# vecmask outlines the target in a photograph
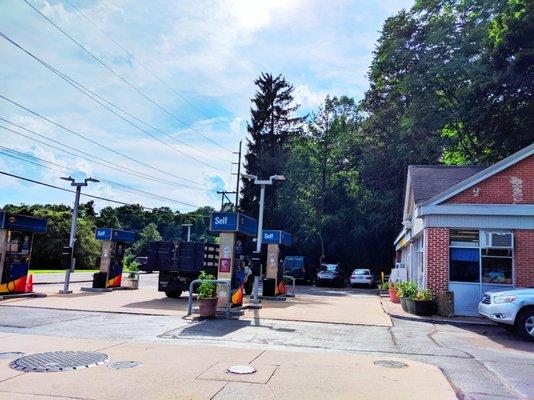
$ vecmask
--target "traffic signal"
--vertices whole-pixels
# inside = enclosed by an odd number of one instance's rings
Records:
[[[64,269],[70,269],[71,267],[72,260],[73,254],[73,248],[69,246],[63,246],[63,250],[61,256],[61,264]]]

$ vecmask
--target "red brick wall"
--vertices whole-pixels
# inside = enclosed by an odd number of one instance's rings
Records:
[[[506,169],[448,199],[445,203],[480,204],[534,204],[534,156],[532,155]],[[478,194],[472,192],[476,187],[478,190]]]
[[[431,292],[436,293],[448,290],[449,270],[449,230],[446,228],[425,228],[424,232],[425,238],[425,247],[424,252],[425,254],[427,287]]]
[[[534,287],[534,230],[514,230],[514,239],[515,277],[516,286],[526,287],[530,286]]]

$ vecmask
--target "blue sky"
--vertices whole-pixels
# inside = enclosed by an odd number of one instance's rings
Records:
[[[254,0],[182,1],[68,0],[80,10],[81,14],[66,1],[27,0],[135,87],[164,109],[160,109],[91,58],[22,0],[3,0],[0,4],[0,31],[24,48],[97,94],[150,125],[134,122],[160,141],[147,135],[94,102],[4,39],[0,38],[0,94],[102,145],[109,147],[111,151],[60,128],[0,98],[0,117],[36,133],[32,133],[0,120],[0,125],[15,130],[18,134],[0,128],[0,170],[59,186],[67,186],[58,178],[65,175],[97,177],[103,181],[86,188],[84,192],[120,201],[140,203],[148,207],[165,206],[184,211],[205,205],[219,206],[220,198],[214,191],[224,189],[233,190],[236,156],[231,153],[245,137],[254,80],[261,71],[284,75],[295,87],[294,95],[304,114],[314,109],[328,95],[347,95],[360,99],[368,86],[367,73],[376,41],[385,18],[411,5],[413,1],[393,0],[334,0]],[[0,175],[0,204],[72,203],[72,194],[38,186]],[[148,192],[152,197],[114,184],[119,183]],[[47,165],[48,169],[23,161],[20,157]],[[97,199],[97,209],[111,204]],[[68,154],[45,144],[75,153]],[[185,157],[184,152],[197,160]]]

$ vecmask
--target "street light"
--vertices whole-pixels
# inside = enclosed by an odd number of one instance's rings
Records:
[[[76,187],[74,205],[71,222],[71,228],[69,240],[69,246],[71,250],[71,254],[73,254],[77,224],[77,217],[81,192],[81,187],[88,186],[88,182],[97,183],[101,181],[90,177],[89,178],[85,178],[83,182],[76,182],[75,179],[69,176],[70,177],[61,177],[60,179],[71,182],[71,186]],[[70,268],[66,269],[64,287],[60,292],[62,294],[67,294],[73,291],[69,291],[70,275],[74,271],[75,265],[75,258],[71,256],[70,264]]]
[[[252,180],[255,185],[260,185],[260,200],[259,204],[258,227],[256,247],[256,252],[259,253],[261,252],[262,239],[263,221],[264,208],[265,188],[268,185],[272,185],[275,180],[283,181],[287,179],[282,175],[275,174],[271,176],[266,180],[262,180],[257,177],[259,176],[248,174],[244,174],[242,175],[245,179]],[[253,299],[252,303],[258,305],[258,295],[259,277],[255,275],[254,280],[254,290]]]
[[[189,224],[184,224],[180,225],[183,227],[187,227],[188,228],[187,231],[187,242],[191,242],[190,241],[191,228],[193,224],[187,223]]]

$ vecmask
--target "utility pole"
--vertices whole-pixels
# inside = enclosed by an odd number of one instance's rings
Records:
[[[234,194],[237,192],[221,191],[217,191],[217,194],[221,194],[222,195],[221,202],[221,211],[223,211],[224,205],[225,198],[228,202],[232,203],[230,202],[232,201],[228,198],[227,194]]]
[[[75,179],[69,176],[70,177],[61,177],[62,180],[70,181],[72,186],[76,188],[74,205],[72,215],[71,224],[71,228],[69,240],[69,245],[71,257],[70,262],[70,268],[66,269],[65,276],[64,288],[58,293],[63,294],[73,293],[69,289],[70,278],[70,274],[74,272],[75,268],[75,263],[76,259],[73,257],[74,251],[76,230],[77,228],[77,218],[81,193],[81,188],[84,186],[88,186],[88,182],[92,182],[97,183],[101,181],[93,178],[87,178],[82,182],[76,182]]]
[[[191,230],[191,228],[193,224],[187,223],[189,224],[184,224],[180,225],[183,227],[187,227],[187,242],[190,242]]]
[[[238,154],[238,161],[237,163],[233,163],[231,164],[237,165],[237,172],[238,173],[232,174],[237,176],[236,184],[235,197],[235,211],[237,212],[239,209],[239,195],[240,185],[241,171],[242,149],[242,141],[240,141],[239,144],[239,151],[237,152],[233,152],[233,154]]]

